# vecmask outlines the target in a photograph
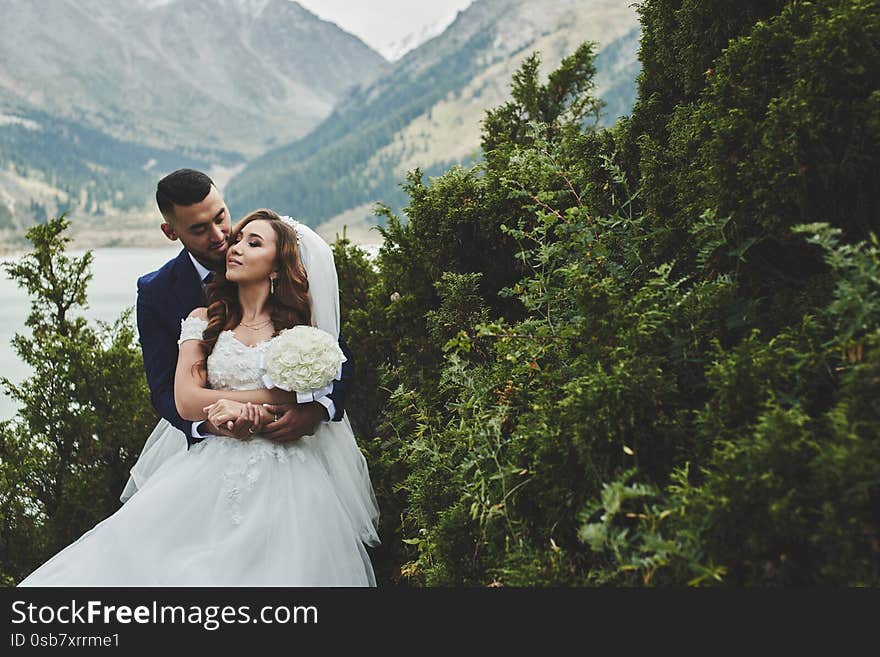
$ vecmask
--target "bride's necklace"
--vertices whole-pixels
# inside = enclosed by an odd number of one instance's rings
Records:
[[[248,328],[252,330],[258,330],[266,326],[271,323],[271,316],[270,318],[261,323],[255,324],[248,324],[242,320],[240,323],[243,326]]]

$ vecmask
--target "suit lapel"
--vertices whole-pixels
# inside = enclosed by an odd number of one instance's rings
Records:
[[[203,290],[198,275],[186,250],[184,248],[176,259],[172,272],[171,294],[173,298],[172,307],[177,311],[178,319],[185,318],[195,308],[204,304]]]

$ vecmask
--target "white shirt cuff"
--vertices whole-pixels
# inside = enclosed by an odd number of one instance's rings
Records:
[[[191,433],[192,437],[199,439],[204,439],[210,434],[201,434],[198,429],[205,421],[199,421],[197,422],[193,422],[191,428]]]
[[[328,395],[333,392],[333,382],[332,382],[322,388],[303,392],[296,392],[297,403],[303,404],[315,401]]]

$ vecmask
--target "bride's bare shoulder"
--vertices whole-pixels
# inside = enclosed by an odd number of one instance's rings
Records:
[[[207,307],[197,307],[189,314],[188,318],[196,318],[201,319],[207,321],[208,318],[207,313]]]

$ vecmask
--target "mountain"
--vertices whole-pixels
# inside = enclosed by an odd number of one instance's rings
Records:
[[[5,166],[0,171],[0,203],[9,209],[6,222],[0,221],[0,228],[15,228],[12,216],[20,199],[27,199],[29,213],[36,219],[44,219],[48,213],[58,213],[78,208],[95,215],[100,215],[110,208],[128,209],[141,206],[146,198],[155,191],[155,172],[171,170],[179,166],[210,167],[208,160],[188,157],[176,152],[117,140],[98,130],[74,122],[31,111],[25,117],[0,114],[0,156]],[[214,163],[230,157],[230,153],[212,153]]]
[[[353,84],[371,79],[386,64],[381,56],[353,36],[288,0],[131,0],[110,3],[103,0],[56,0],[24,3],[19,0],[0,0],[0,62],[0,101],[8,107],[35,110],[101,130],[114,138],[162,148],[209,149],[233,151],[250,156],[301,136],[327,116],[343,92]]]
[[[0,195],[0,229],[20,229],[46,215],[69,209],[92,218],[146,204],[159,174],[184,165],[214,171],[231,168],[275,146],[300,138],[326,117],[353,84],[373,80],[388,63],[361,41],[289,0],[47,0],[39,2],[0,0]]]
[[[273,150],[254,160],[231,180],[224,193],[235,214],[263,206],[278,208],[317,228],[328,238],[345,224],[351,227],[369,225],[372,204],[379,200],[398,208],[407,200],[398,186],[406,171],[418,167],[431,176],[456,163],[467,163],[479,156],[480,124],[486,110],[507,101],[511,76],[533,50],[541,53],[544,76],[586,40],[597,41],[597,92],[608,104],[603,123],[612,124],[619,115],[628,114],[635,98],[639,28],[635,9],[617,0],[542,0],[477,0],[440,35],[407,54],[373,82],[356,87],[313,132],[293,143]]]
[[[455,19],[455,15],[424,25],[419,29],[396,40],[389,42],[379,49],[381,53],[387,60],[392,62],[401,59],[404,55],[413,50],[427,41],[443,33],[448,26]]]

